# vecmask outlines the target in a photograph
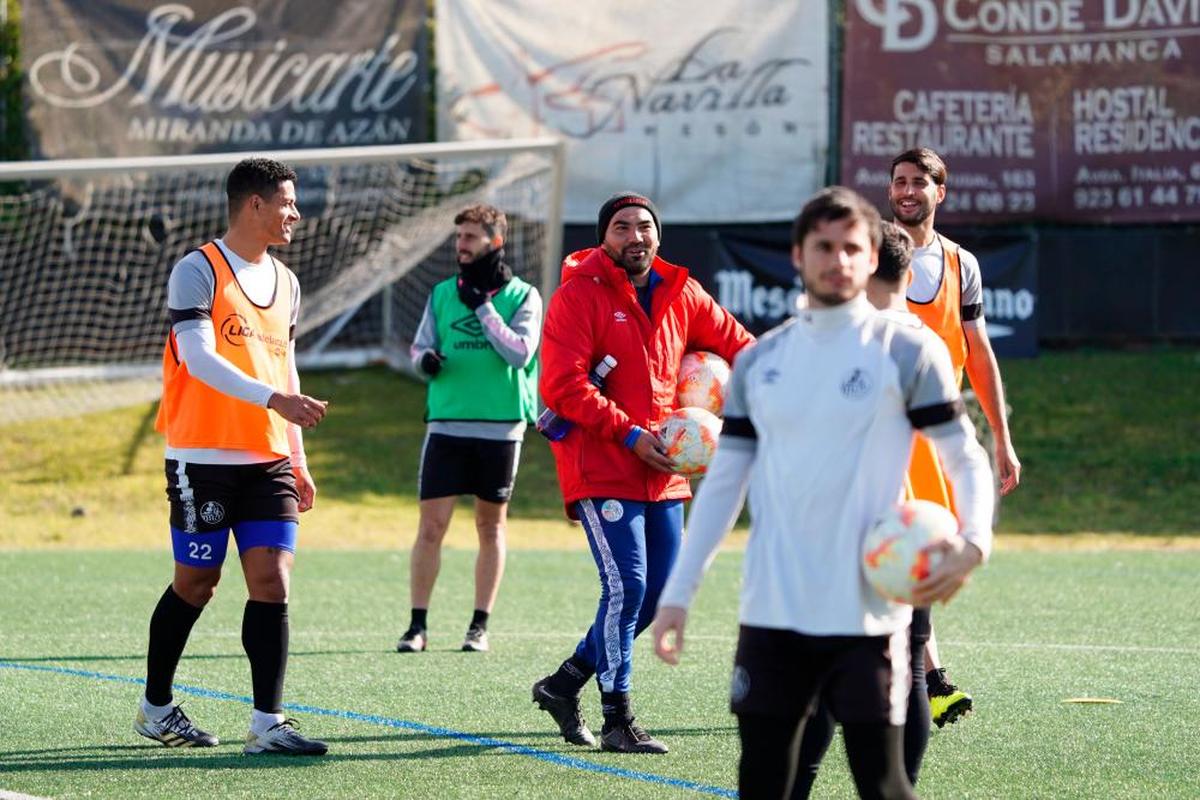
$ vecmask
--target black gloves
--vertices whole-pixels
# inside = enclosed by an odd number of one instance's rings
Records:
[[[431,377],[435,376],[441,369],[442,365],[445,360],[445,355],[437,351],[429,350],[422,354],[420,361],[420,366],[421,370]]]
[[[467,306],[470,310],[474,311],[489,300],[489,295],[465,280],[460,276],[457,282],[457,287],[458,295],[462,303]]]

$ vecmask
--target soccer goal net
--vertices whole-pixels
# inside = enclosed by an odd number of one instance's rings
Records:
[[[167,331],[166,284],[173,264],[191,249],[223,234],[227,223],[224,178],[246,152],[176,157],[0,163],[0,423],[89,412],[157,398],[162,348]],[[557,282],[562,230],[563,149],[555,140],[541,139],[294,151],[272,154],[298,170],[297,197],[302,216],[289,246],[272,250],[299,275],[304,299],[296,338],[300,367],[351,366],[381,362],[407,370],[408,350],[432,285],[456,271],[453,216],[468,203],[485,202],[501,208],[510,220],[505,255],[516,273],[548,293]]]

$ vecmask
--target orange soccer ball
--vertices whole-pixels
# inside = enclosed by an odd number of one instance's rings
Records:
[[[720,417],[723,413],[725,389],[732,373],[728,362],[712,352],[698,351],[685,354],[682,360],[678,377],[676,406],[702,408]]]
[[[924,500],[909,500],[891,508],[872,526],[865,539],[863,547],[863,569],[868,582],[882,595],[892,601],[911,604],[913,586],[926,578],[937,564],[937,556],[929,553],[925,548],[958,535],[958,522],[954,515],[943,506]]]
[[[665,448],[666,454],[674,463],[678,472],[689,477],[696,477],[704,474],[715,452],[722,424],[721,420],[712,413],[703,408],[687,407],[674,410],[664,421],[659,431],[659,438]]]

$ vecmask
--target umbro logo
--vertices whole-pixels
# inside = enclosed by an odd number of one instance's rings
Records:
[[[624,312],[620,311],[615,311],[613,315],[614,322],[622,323],[627,321],[628,317]]]
[[[840,388],[843,395],[850,399],[861,399],[871,392],[871,382],[867,373],[862,368],[855,368],[851,372],[842,382]]]
[[[781,376],[780,370],[772,367],[766,370],[763,376],[763,382],[767,384],[775,384]]]
[[[451,328],[463,334],[473,337],[479,337],[483,335],[482,325],[477,317],[473,314],[469,314],[451,323]]]

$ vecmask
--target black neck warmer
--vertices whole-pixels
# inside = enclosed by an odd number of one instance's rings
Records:
[[[511,268],[503,262],[504,248],[498,248],[488,252],[471,262],[464,264],[460,264],[460,270],[465,282],[483,291],[493,291],[501,288],[508,283],[512,276]]]

